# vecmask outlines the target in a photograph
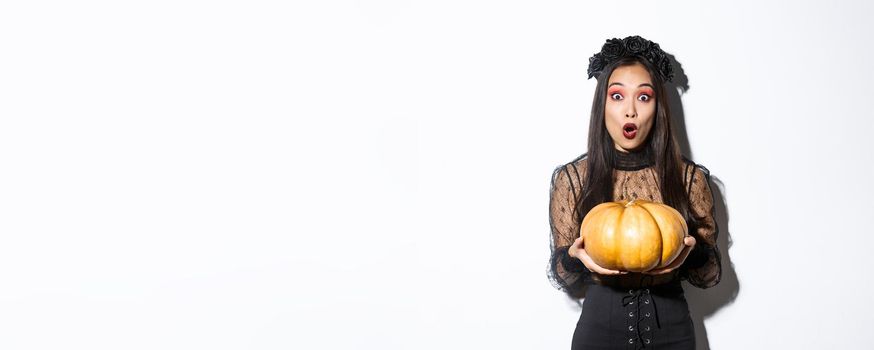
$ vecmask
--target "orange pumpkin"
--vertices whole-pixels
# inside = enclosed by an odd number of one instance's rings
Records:
[[[637,199],[630,201],[607,202],[597,205],[586,215],[581,224],[581,233],[586,251],[595,263],[607,269],[635,272],[643,272],[665,267],[678,257],[684,246],[683,240],[688,230],[686,222],[678,211],[667,205],[645,200]]]

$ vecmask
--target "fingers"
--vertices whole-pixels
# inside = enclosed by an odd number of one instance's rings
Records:
[[[681,265],[674,263],[672,263],[668,266],[660,269],[642,272],[643,274],[654,275],[660,275],[668,273],[674,270]]]
[[[605,275],[619,275],[626,274],[629,272],[616,270],[606,269],[600,266],[592,260],[585,250],[584,245],[583,237],[581,236],[576,239],[573,244],[576,252],[576,255],[590,271],[600,274]]]
[[[573,243],[569,246],[568,251],[569,255],[573,257],[577,257],[578,255],[578,250],[580,249],[579,244],[581,240],[581,238],[577,237],[579,238],[575,239]]]
[[[677,268],[681,266],[685,259],[685,256],[681,256],[676,259],[670,264],[666,267],[659,269],[650,271],[642,272],[645,274],[655,275],[659,275],[669,273]]]
[[[588,254],[586,254],[584,250],[580,250],[580,259],[584,264],[588,268],[593,272],[604,275],[616,275],[627,274],[628,272],[616,270],[606,269],[596,264],[591,258]]]
[[[643,272],[645,274],[656,275],[665,274],[670,272],[678,268],[683,264],[690,253],[695,243],[695,237],[689,236],[685,238],[684,242],[686,245],[679,256],[667,266],[660,269]],[[691,244],[688,243],[691,241]]]
[[[684,238],[684,244],[687,246],[691,247],[695,245],[696,244],[696,240],[694,236],[689,235]]]

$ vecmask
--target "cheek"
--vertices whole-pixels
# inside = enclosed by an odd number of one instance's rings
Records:
[[[655,116],[653,116],[646,121],[645,121],[641,129],[643,131],[641,140],[642,139],[644,139],[649,136],[649,135],[652,131],[652,129],[654,125]]]
[[[605,118],[609,126],[610,125],[614,124],[618,125],[624,117],[621,106],[618,106],[618,104],[608,104],[605,109]]]
[[[617,115],[607,112],[605,116],[605,121],[606,127],[609,133],[614,134],[616,134],[621,127],[619,118],[618,120],[616,116]]]
[[[652,101],[646,102],[638,101],[637,105],[636,106],[637,110],[641,112],[641,114],[650,115],[655,113],[656,105],[656,103],[654,99]]]
[[[651,103],[643,106],[640,106],[638,110],[640,111],[642,116],[645,116],[643,123],[649,128],[651,127],[655,119],[655,111],[656,113],[655,103]]]

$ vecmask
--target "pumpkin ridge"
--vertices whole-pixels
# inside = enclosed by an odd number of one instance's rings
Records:
[[[660,267],[664,267],[666,262],[669,263],[676,259],[682,251],[682,238],[688,230],[686,224],[681,215],[675,208],[662,204],[651,203],[653,210],[649,212],[655,212],[654,218],[658,224],[662,240],[662,254],[660,257]],[[670,247],[678,245],[680,246],[667,256],[665,254],[665,247]],[[676,221],[669,219],[673,217]]]
[[[654,213],[644,204],[648,204],[647,200],[642,202],[644,203],[638,205],[643,208],[656,224],[655,225],[658,229],[659,238],[663,236],[662,228],[659,224],[659,221],[654,216],[658,213]],[[656,265],[656,269],[664,263],[662,258],[663,254],[659,253],[658,256],[658,262]],[[664,247],[663,244],[663,240],[659,239],[659,252],[663,251]]]
[[[622,219],[624,215],[624,208],[618,208],[618,213],[615,217],[614,222],[612,226],[607,226],[612,228],[611,235],[611,247],[613,247],[609,255],[614,257],[613,265],[616,265],[614,269],[622,270],[626,269],[625,262],[621,258],[617,259],[615,257],[619,256],[616,251],[616,247],[621,246],[622,236],[621,231],[616,229],[621,226]]]

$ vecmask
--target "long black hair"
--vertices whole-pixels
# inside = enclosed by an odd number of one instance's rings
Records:
[[[663,202],[680,212],[688,222],[691,218],[688,194],[684,190],[682,167],[685,163],[673,133],[667,96],[665,92],[665,82],[648,60],[633,56],[629,56],[615,61],[605,67],[598,77],[591,112],[588,138],[587,167],[583,193],[576,202],[577,223],[596,205],[613,200],[614,183],[613,174],[614,158],[617,151],[605,125],[605,107],[608,83],[611,74],[618,67],[641,63],[649,73],[653,83],[656,105],[655,120],[641,152],[645,152],[654,158],[654,167],[660,182],[660,191]]]

